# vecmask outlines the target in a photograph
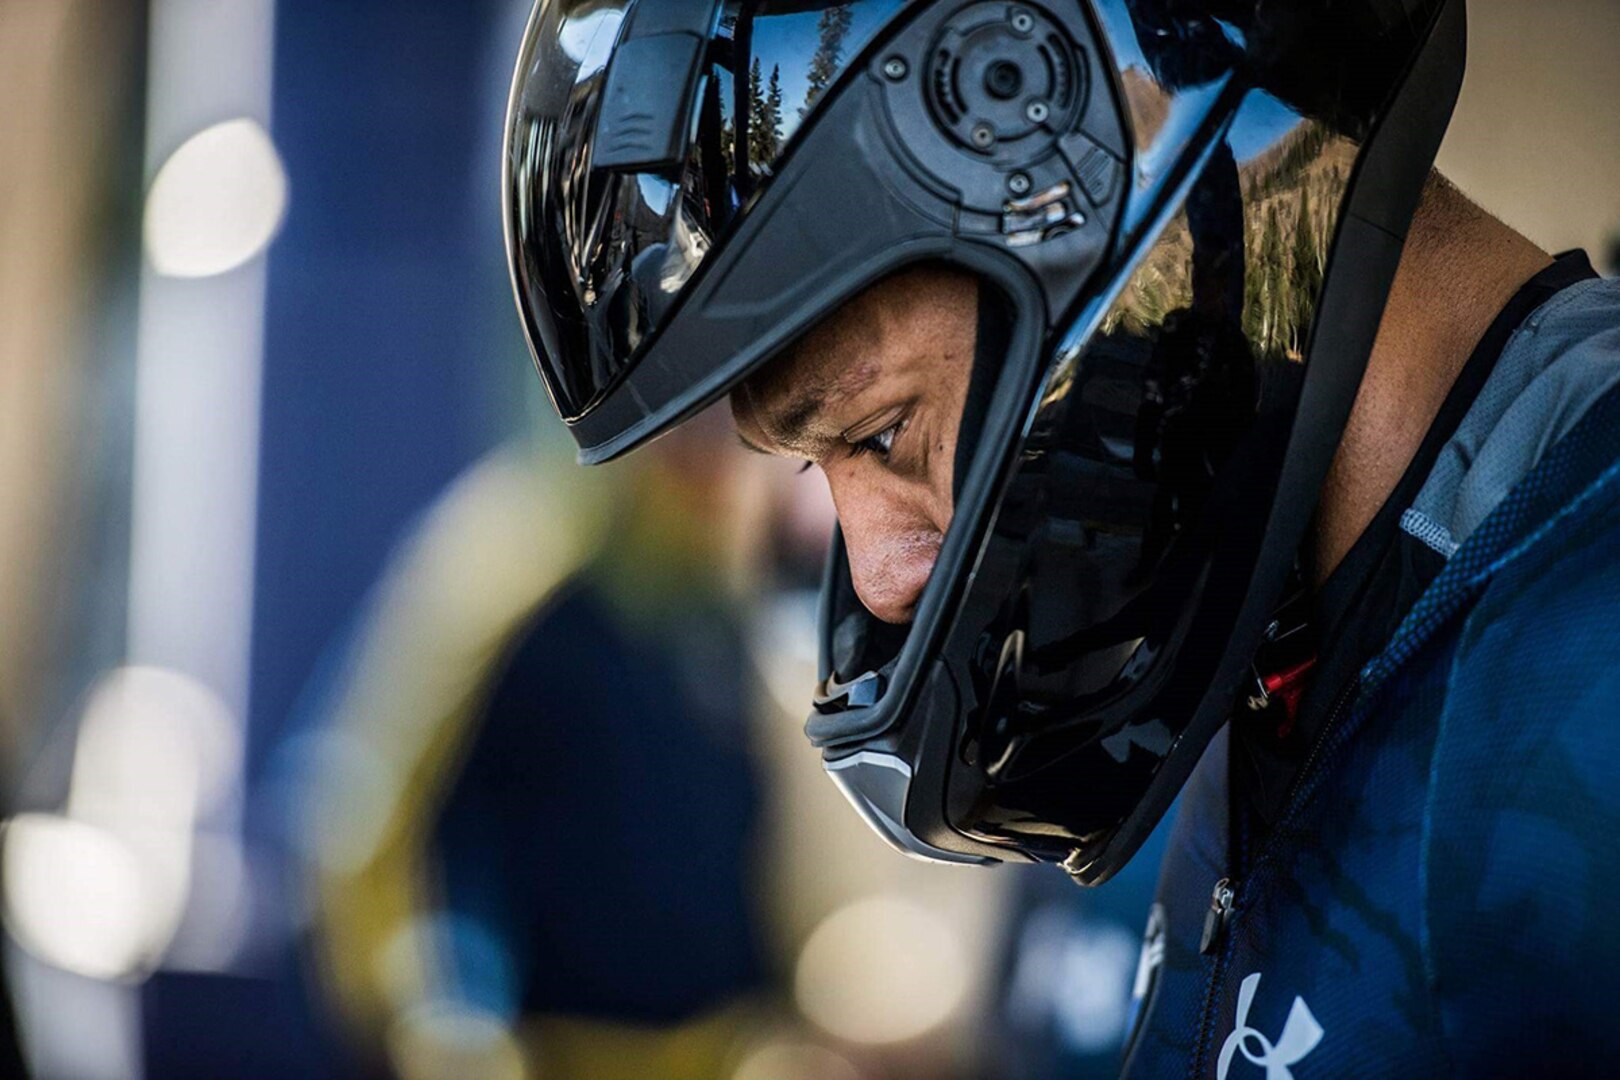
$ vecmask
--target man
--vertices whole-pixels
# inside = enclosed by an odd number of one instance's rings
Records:
[[[1475,207],[1429,169],[1461,81],[1461,0],[1094,0],[1090,4],[669,3],[587,31],[585,6],[542,0],[521,56],[508,135],[508,229],[518,296],[542,374],[589,463],[630,450],[728,391],[744,443],[818,465],[830,482],[842,526],[823,609],[824,675],[807,732],[858,811],[898,849],[944,862],[1054,861],[1089,885],[1115,874],[1183,792],[1136,983],[1139,1013],[1125,1068],[1131,1075],[1288,1076],[1601,1074],[1620,1049],[1599,1003],[1616,999],[1620,935],[1602,917],[1620,873],[1616,795],[1620,567],[1607,538],[1620,521],[1620,295],[1577,254],[1554,260]]]

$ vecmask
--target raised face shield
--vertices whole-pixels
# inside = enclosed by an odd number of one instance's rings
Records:
[[[975,339],[942,359],[940,384],[963,387],[952,421],[948,522],[928,584],[903,625],[874,618],[861,603],[844,546],[836,546],[822,605],[822,678],[806,730],[834,779],[878,832],[907,853],[947,861],[1056,860],[1085,882],[1106,879],[1144,840],[1231,709],[1292,567],[1370,350],[1405,232],[1461,79],[1461,0],[1011,2],[542,0],[533,16],[513,95],[506,166],[508,235],[518,296],[541,372],[586,461],[605,460],[648,439],[768,368],[874,286],[917,265],[947,266],[976,280]]]

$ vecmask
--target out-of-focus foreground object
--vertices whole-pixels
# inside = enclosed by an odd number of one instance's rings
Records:
[[[106,557],[119,564],[118,516],[103,505],[109,475],[125,474],[124,426],[108,407],[133,346],[111,312],[128,313],[127,273],[133,262],[130,232],[120,220],[139,194],[140,42],[146,32],[143,4],[64,0],[56,3],[0,3],[0,303],[0,777],[0,805],[8,812],[34,801],[39,785],[19,779],[18,765],[36,759],[57,715],[74,712],[89,652],[116,659],[104,641],[87,647],[81,635],[122,601],[119,571],[96,572]],[[136,926],[165,903],[147,894],[142,854],[100,822],[53,812],[13,817],[1,835],[0,880],[10,933],[69,972],[118,975],[137,967],[153,936]],[[73,1027],[68,1000],[85,1006],[90,984],[69,973],[58,977],[17,948],[6,949],[6,976],[25,1027]],[[120,1052],[90,1006],[78,1047],[87,1078]],[[0,1075],[22,1075],[8,995],[0,1008]],[[61,785],[46,803],[61,808]],[[39,1066],[38,1037],[28,1040]]]

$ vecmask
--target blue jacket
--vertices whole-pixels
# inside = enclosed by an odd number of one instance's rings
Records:
[[[1315,1077],[1620,1076],[1620,389],[1613,389],[1620,296],[1609,282],[1583,288],[1589,330],[1594,311],[1611,320],[1605,356],[1584,339],[1563,344],[1587,353],[1580,369],[1607,375],[1607,389],[1583,402],[1558,439],[1463,540],[1384,651],[1372,660],[1314,752],[1278,825],[1250,850],[1231,844],[1226,734],[1213,743],[1183,796],[1137,976],[1138,1016],[1126,1063],[1126,1075],[1310,1080]]]

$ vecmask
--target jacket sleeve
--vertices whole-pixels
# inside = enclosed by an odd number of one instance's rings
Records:
[[[1620,754],[1620,517],[1611,511],[1590,515],[1545,546],[1545,553],[1499,574],[1461,630],[1434,754],[1424,840],[1424,954],[1456,1076],[1613,1075],[1620,1066]]]

